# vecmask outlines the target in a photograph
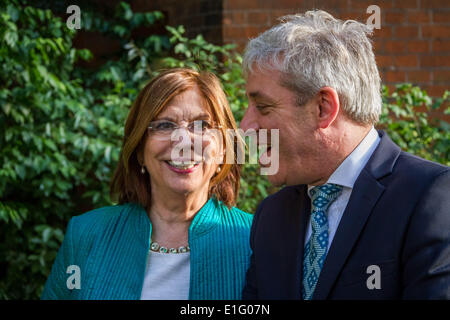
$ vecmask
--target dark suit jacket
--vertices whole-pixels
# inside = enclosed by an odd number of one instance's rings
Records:
[[[384,132],[380,131],[381,141],[356,181],[352,193],[329,250],[312,299],[450,299],[450,168],[425,160],[402,151]],[[255,213],[250,240],[253,251],[243,294],[243,299],[302,299],[302,262],[305,232],[310,211],[310,199],[306,194],[307,185],[286,187],[265,199]],[[381,289],[368,289],[367,281],[374,271],[366,272],[369,265],[378,265],[381,273]]]

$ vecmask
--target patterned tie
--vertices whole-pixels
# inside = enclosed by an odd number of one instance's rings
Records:
[[[303,259],[303,299],[307,301],[311,299],[319,277],[326,256],[328,244],[328,220],[326,212],[331,203],[339,196],[343,187],[335,184],[327,184],[315,187],[310,191],[312,204],[311,222],[312,232],[311,236],[305,247]]]

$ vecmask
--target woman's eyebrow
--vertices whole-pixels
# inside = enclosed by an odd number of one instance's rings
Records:
[[[158,116],[155,120],[154,118],[154,121],[159,121],[163,120],[172,122],[176,122],[176,119],[174,119],[168,116],[166,116],[159,118]]]
[[[200,113],[202,114],[198,114],[189,118],[189,121],[202,120],[210,119],[212,117],[207,113]],[[178,118],[173,118],[169,116],[163,116],[165,117],[158,118],[153,121],[162,121],[160,120],[170,121],[176,123],[178,120]]]
[[[206,113],[202,113],[202,114],[197,115],[191,118],[192,119],[196,120],[199,119],[203,120],[204,119],[208,119],[212,117],[210,115]]]

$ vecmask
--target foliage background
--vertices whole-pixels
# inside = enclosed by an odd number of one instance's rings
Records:
[[[112,204],[109,198],[109,180],[118,160],[124,124],[129,109],[140,88],[162,68],[182,66],[211,70],[221,79],[237,122],[242,118],[246,105],[244,83],[240,68],[241,58],[232,45],[217,46],[205,41],[201,35],[191,39],[184,37],[184,27],[168,27],[165,35],[140,36],[135,31],[140,28],[153,25],[162,19],[162,12],[134,13],[126,3],[119,3],[114,10],[99,10],[88,1],[83,2],[82,30],[99,32],[110,38],[120,41],[121,51],[99,67],[87,68],[82,62],[94,58],[89,50],[75,48],[72,43],[77,31],[66,28],[66,6],[46,6],[45,1],[35,1],[32,6],[18,0],[2,0],[0,4],[0,192],[0,299],[38,299],[62,239],[69,219],[90,209]],[[449,124],[445,121],[429,118],[429,112],[444,107],[445,113],[450,114],[448,91],[442,98],[432,99],[422,90],[409,84],[402,84],[393,93],[383,90],[383,113],[378,127],[386,130],[395,142],[405,150],[427,159],[449,165]],[[266,178],[259,175],[257,165],[244,165],[238,207],[252,213],[262,199],[277,190],[270,186]]]

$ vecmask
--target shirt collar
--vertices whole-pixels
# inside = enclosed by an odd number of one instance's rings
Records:
[[[337,184],[349,188],[353,188],[354,184],[360,173],[367,163],[380,141],[380,138],[376,130],[373,126],[363,140],[358,145],[344,160],[328,179],[327,183]],[[308,196],[310,191],[314,186],[308,184]]]

